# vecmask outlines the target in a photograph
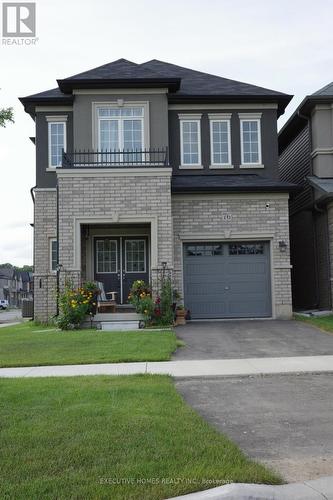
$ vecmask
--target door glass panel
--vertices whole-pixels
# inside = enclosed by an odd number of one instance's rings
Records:
[[[257,244],[243,243],[236,243],[234,244],[229,244],[229,255],[263,255],[264,253],[264,245],[261,243]]]
[[[125,245],[125,268],[126,272],[145,272],[145,263],[146,259],[145,254],[145,240],[126,240]]]
[[[186,255],[189,256],[214,256],[223,255],[223,244],[219,242],[215,242],[213,243],[200,243],[196,244],[192,243],[186,246]]]
[[[97,273],[117,273],[117,240],[111,240],[107,239],[105,240],[98,240],[96,243],[96,267]]]

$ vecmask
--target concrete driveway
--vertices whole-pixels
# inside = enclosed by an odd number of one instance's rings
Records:
[[[176,387],[187,402],[207,420],[232,439],[250,456],[266,464],[279,472],[286,481],[293,482],[314,479],[321,476],[333,476],[333,470],[333,374],[304,374],[300,375],[281,375],[254,377],[207,379],[185,379],[176,381]]]
[[[11,309],[9,310],[1,310],[0,313],[0,324],[5,324],[15,322],[22,321],[22,314],[21,309]]]
[[[239,321],[190,322],[183,326],[177,327],[176,332],[178,337],[186,343],[186,347],[178,349],[172,359],[178,360],[183,359],[227,359],[267,357],[312,356],[333,354],[333,334],[323,332],[318,329],[300,321],[257,320]]]

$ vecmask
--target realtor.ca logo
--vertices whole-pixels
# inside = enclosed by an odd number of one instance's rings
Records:
[[[34,45],[38,39],[36,36],[36,3],[12,2],[4,2],[2,5],[2,45]]]

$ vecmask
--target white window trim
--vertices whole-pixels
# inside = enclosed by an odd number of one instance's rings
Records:
[[[143,149],[150,149],[150,131],[149,108],[149,101],[126,101],[123,99],[119,99],[116,101],[94,102],[92,104],[92,146],[95,151],[99,150],[100,140],[99,122],[100,123],[98,112],[99,108],[110,108],[117,109],[123,107],[143,107],[143,115],[142,119],[143,123],[142,137]]]
[[[261,119],[262,113],[239,113],[240,125],[240,131],[241,153],[241,163],[240,168],[244,169],[259,168],[264,168],[264,165],[262,163],[262,152],[261,129]],[[244,121],[253,121],[257,122],[258,126],[258,162],[254,163],[253,162],[249,163],[245,162],[244,159],[243,135],[243,125]]]
[[[107,274],[114,275],[118,273],[118,268],[119,270],[118,264],[119,266],[118,257],[118,241],[117,239],[109,238],[105,238],[101,239],[96,239],[95,249],[96,255],[96,274]],[[105,271],[101,272],[98,271],[98,255],[97,246],[98,242],[105,241],[105,239],[108,239],[116,243],[116,271],[106,272]]]
[[[52,124],[62,124],[64,127],[64,150],[66,153],[67,147],[67,117],[59,116],[48,116],[50,117],[46,117],[48,124],[48,168],[54,170],[58,167],[56,166],[52,166],[51,159],[51,128]]]
[[[50,273],[54,273],[54,275],[57,271],[56,269],[52,269],[52,246],[53,242],[57,242],[57,238],[50,238],[49,241],[49,265]]]
[[[202,169],[201,148],[201,114],[178,114],[180,122],[180,164],[179,169]],[[183,126],[184,122],[196,122],[198,125],[198,163],[186,164],[183,161]]]
[[[147,258],[146,249],[146,240],[144,239],[140,239],[134,238],[136,239],[130,239],[126,238],[125,243],[125,256],[124,254],[125,262],[125,273],[128,274],[132,274],[145,273],[147,272],[146,265]],[[127,258],[126,254],[127,250],[126,247],[128,242],[132,242],[133,241],[137,242],[139,241],[143,241],[144,245],[144,271],[128,271],[127,268]]]
[[[210,125],[210,148],[211,162],[209,168],[212,169],[233,169],[234,167],[232,163],[231,140],[231,113],[212,114],[210,113],[208,114]],[[228,153],[229,161],[226,163],[215,163],[213,159],[214,159],[213,143],[213,122],[223,122],[227,123],[228,141]]]

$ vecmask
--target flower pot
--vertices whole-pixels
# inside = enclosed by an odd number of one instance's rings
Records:
[[[185,325],[186,323],[186,315],[187,313],[185,309],[177,309],[176,312],[176,326],[181,325]]]

